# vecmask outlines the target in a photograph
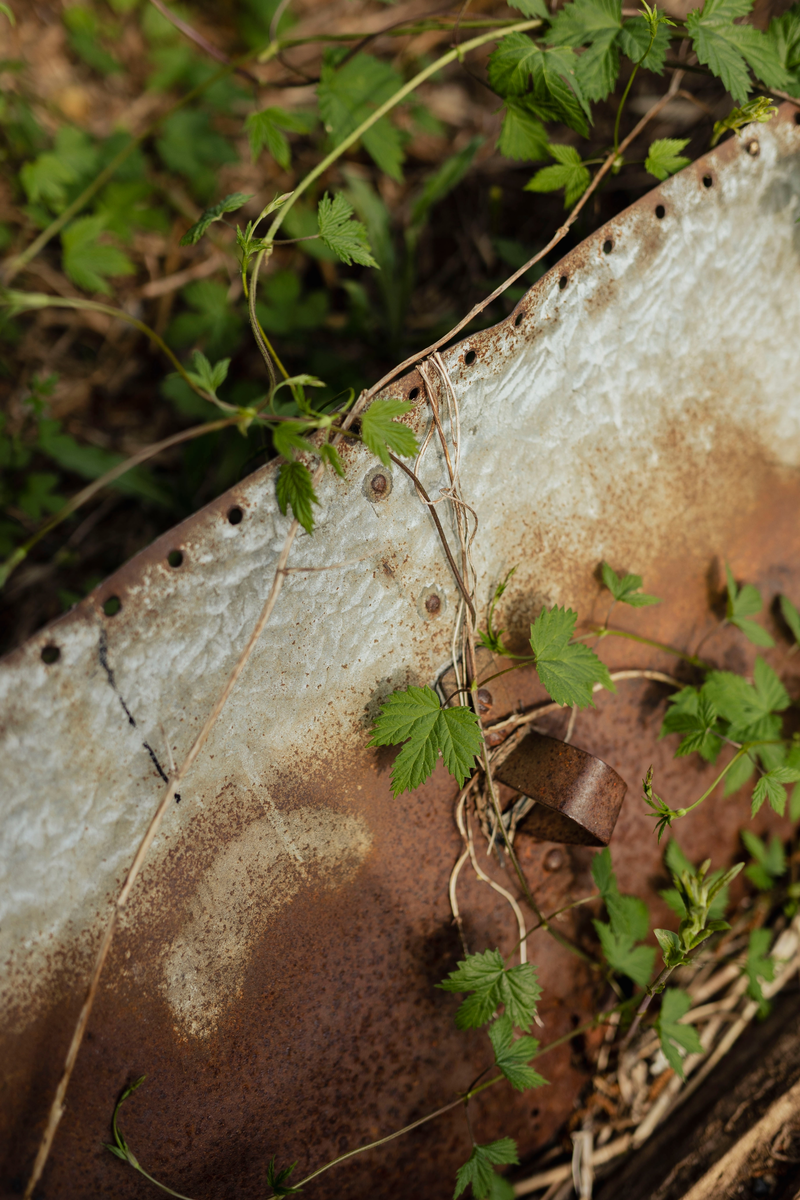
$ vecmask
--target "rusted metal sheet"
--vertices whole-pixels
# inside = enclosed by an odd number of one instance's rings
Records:
[[[345,479],[325,479],[315,536],[298,538],[293,566],[356,565],[288,577],[273,617],[157,840],[113,948],[40,1195],[132,1197],[141,1193],[139,1178],[101,1149],[115,1097],[133,1074],[148,1073],[122,1121],[130,1143],[148,1169],[181,1192],[203,1198],[263,1196],[266,1162],[273,1153],[304,1171],[442,1105],[487,1065],[484,1038],[455,1032],[452,999],[432,988],[461,952],[447,902],[447,879],[461,845],[452,820],[453,787],[441,769],[419,793],[391,799],[388,752],[367,749],[366,730],[380,700],[397,685],[432,682],[447,664],[458,596],[429,516],[404,475],[380,468],[359,446],[347,450]],[[474,552],[481,608],[508,567],[518,564],[504,622],[518,638],[543,601],[573,604],[587,621],[602,614],[595,568],[601,558],[642,573],[663,604],[635,615],[638,632],[692,646],[710,626],[722,556],[768,594],[800,592],[800,394],[799,288],[800,130],[789,105],[779,118],[701,159],[598,231],[539,281],[507,320],[443,353],[461,408],[463,489],[482,521]],[[29,1167],[109,905],[149,819],[170,757],[180,761],[219,693],[261,609],[288,524],[275,504],[273,471],[265,468],[153,544],[67,615],[4,660],[0,672],[3,899],[2,922],[5,1187],[12,1192]],[[676,802],[702,780],[656,741],[665,690],[640,679],[579,718],[574,741],[612,766],[633,790],[652,762],[664,793]],[[469,1147],[463,1113],[453,1114],[319,1178],[315,1196],[406,1194],[444,1197]],[[509,1132],[527,1154],[558,1130],[586,1078],[585,1041],[543,1059],[549,1089],[519,1097],[493,1089],[476,1101],[473,1124],[482,1141]],[[565,1034],[593,1008],[592,979],[560,946],[536,933],[529,945],[543,982],[543,1041]],[[590,849],[557,847],[519,834],[519,854],[546,912],[589,890]],[[660,857],[646,813],[629,799],[618,822],[613,851],[623,889],[656,898]],[[458,892],[470,946],[512,948],[517,927],[498,895],[465,876]],[[689,851],[723,861],[735,851],[742,811],[719,800],[686,819]],[[497,717],[542,695],[534,676],[522,671],[491,684]],[[611,667],[675,666],[654,650],[619,643],[605,653]],[[723,632],[705,644],[721,664],[746,666],[749,650]],[[420,399],[413,422],[426,427],[421,377],[414,371],[386,393]],[[430,446],[422,481],[433,495],[446,483],[445,466]],[[770,660],[790,675],[799,669],[777,649]],[[556,714],[542,728],[563,736],[564,720]]]
[[[525,831],[542,840],[599,847],[609,845],[627,789],[625,781],[605,762],[580,748],[534,731],[526,736],[497,770],[496,779],[521,793],[534,804],[525,817]]]

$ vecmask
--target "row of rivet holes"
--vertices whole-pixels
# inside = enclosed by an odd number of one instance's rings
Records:
[[[377,500],[382,498],[387,486],[387,481],[383,475],[378,474],[371,479],[370,486]],[[50,644],[42,648],[41,657],[46,664],[52,664],[60,659],[60,650],[57,646]],[[103,610],[106,616],[114,616],[121,608],[121,602],[117,596],[111,596],[103,604]],[[167,557],[168,564],[174,568],[181,567],[184,555],[178,550],[172,550]],[[241,508],[235,507],[228,512],[228,521],[234,525],[241,522],[243,515]],[[761,151],[757,139],[752,139],[744,148],[751,157],[757,157]],[[432,614],[438,611],[440,604],[439,596],[431,595],[426,602],[426,607]],[[476,360],[476,352],[470,349],[465,354],[464,359],[465,365],[470,365]],[[666,208],[660,204],[654,209],[657,220],[663,219],[666,214]],[[713,187],[713,176],[704,174],[702,182],[705,188]],[[613,249],[613,242],[608,238],[603,245],[603,253],[610,254]],[[561,275],[558,286],[562,291],[567,285],[569,276]],[[524,311],[517,314],[514,321],[515,328],[520,325],[525,315]],[[419,388],[414,388],[409,394],[408,400],[414,401],[419,394]],[[794,116],[795,125],[800,125],[800,110]]]
[[[58,661],[61,655],[60,647],[51,643],[43,647],[41,654],[42,661],[48,665],[52,664]],[[113,617],[121,610],[122,604],[118,596],[112,595],[103,602],[102,607],[104,614],[108,617]],[[176,569],[182,565],[184,558],[182,551],[176,549],[169,552],[167,559],[169,566]],[[240,507],[233,507],[228,511],[227,518],[230,524],[237,525],[242,521],[244,513]]]

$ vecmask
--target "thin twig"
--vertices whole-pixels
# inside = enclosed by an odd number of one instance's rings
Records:
[[[256,87],[261,87],[261,81],[242,66],[238,66],[222,51],[191,26],[174,13],[160,0],[150,0],[150,2],[164,18],[185,36],[211,57],[240,74]]]

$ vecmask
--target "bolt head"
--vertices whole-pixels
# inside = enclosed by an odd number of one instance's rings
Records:
[[[372,479],[370,485],[373,492],[379,495],[383,495],[386,491],[388,486],[387,480],[385,476],[381,474],[377,474]]]
[[[428,613],[432,615],[435,615],[439,613],[441,609],[441,598],[436,593],[432,593],[425,599],[425,608]]]

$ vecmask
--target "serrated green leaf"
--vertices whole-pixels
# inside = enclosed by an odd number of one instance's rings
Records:
[[[221,359],[212,365],[202,352],[195,350],[193,356],[193,371],[186,371],[189,378],[199,387],[215,396],[218,389],[226,379],[230,362],[230,358]]]
[[[651,143],[645,163],[645,170],[660,180],[664,180],[673,174],[681,170],[691,162],[690,158],[681,155],[681,151],[688,145],[690,139],[662,138]]]
[[[641,593],[643,583],[641,575],[627,574],[620,576],[604,561],[601,565],[601,572],[604,585],[609,590],[616,601],[624,603],[634,607],[641,607],[661,603],[660,599],[654,596]]]
[[[540,18],[548,23],[551,19],[551,15],[544,0],[508,0],[509,6],[521,12],[523,16],[530,18]]]
[[[325,53],[317,93],[320,113],[332,145],[337,145],[356,130],[374,111],[394,94],[403,83],[401,76],[387,63],[367,54],[357,53],[340,67],[338,63],[346,51],[336,49]],[[387,117],[383,117],[362,135],[361,141],[379,168],[398,182],[402,182],[403,136]]]
[[[507,99],[500,136],[496,145],[500,153],[509,158],[519,161],[534,161],[548,158],[548,140],[547,133],[542,123],[529,106],[525,97]]]
[[[512,1021],[509,1015],[505,1014],[496,1019],[489,1025],[488,1032],[495,1054],[495,1064],[516,1090],[523,1091],[546,1084],[546,1080],[528,1064],[535,1055],[539,1045],[536,1039],[527,1035],[523,1035],[515,1041]]]
[[[378,264],[372,255],[366,228],[362,222],[352,219],[353,207],[342,193],[337,193],[331,201],[327,191],[319,203],[317,216],[320,239],[346,266],[354,263],[378,268]]]
[[[563,705],[576,705],[581,708],[593,705],[592,691],[594,683],[599,683],[611,691],[615,690],[606,667],[592,650],[580,642],[570,642],[577,620],[577,613],[554,605],[551,610],[544,609],[531,627],[530,643],[536,660],[536,668],[541,682],[555,701]]]
[[[724,784],[724,796],[732,795],[748,783],[755,770],[755,765],[750,755],[746,754],[735,762],[725,777]]]
[[[563,121],[583,136],[588,136],[589,107],[583,95],[577,73],[578,59],[571,48],[564,46],[542,49],[523,33],[516,32],[508,35],[499,42],[489,59],[488,69],[490,84],[503,99],[525,96],[527,109],[545,121]]]
[[[410,457],[416,454],[419,448],[415,434],[410,428],[396,420],[413,409],[414,403],[391,399],[374,400],[361,416],[361,438],[365,445],[386,466],[390,464],[389,450],[402,457]]]
[[[758,781],[754,789],[752,800],[752,816],[755,816],[762,806],[765,800],[769,800],[770,806],[782,817],[785,810],[787,795],[784,783],[800,781],[800,770],[793,767],[779,766],[765,773]]]
[[[565,208],[571,208],[585,191],[592,179],[588,168],[584,166],[575,147],[548,144],[548,150],[558,161],[558,165],[553,165],[542,168],[527,183],[524,190],[540,193],[547,193],[565,188]]]
[[[369,745],[376,746],[405,744],[395,762],[392,774],[392,788],[394,796],[417,787],[430,776],[441,753],[445,766],[461,785],[474,769],[482,745],[479,722],[471,709],[461,706],[442,708],[436,695],[430,687],[413,687],[392,693],[384,704],[376,721]]]
[[[287,507],[291,507],[292,514],[309,535],[313,532],[314,522],[312,505],[320,503],[315,493],[311,473],[304,464],[295,460],[282,462],[276,484],[276,493],[280,511],[286,515]]]
[[[663,993],[660,1012],[656,1022],[656,1026],[664,1055],[672,1068],[681,1079],[685,1078],[683,1060],[685,1054],[699,1054],[704,1050],[695,1026],[679,1023],[691,1007],[691,998],[686,992],[676,988],[670,988]]]
[[[662,74],[670,39],[669,31],[665,23],[660,23],[651,45],[651,31],[650,24],[644,17],[638,16],[624,20],[619,40],[620,49],[624,55],[647,70],[658,74]]]
[[[593,923],[600,940],[604,956],[612,969],[632,979],[634,983],[642,987],[646,986],[652,974],[656,953],[653,947],[641,945],[634,946],[629,938],[616,935],[609,924],[595,919]]]
[[[344,478],[345,474],[344,467],[338,452],[335,446],[326,442],[321,445],[320,450],[321,457],[335,472],[339,476]]]
[[[308,428],[300,422],[284,421],[276,425],[272,434],[274,447],[278,454],[289,460],[293,460],[295,457],[294,450],[303,453],[307,453],[312,449],[304,436]]]
[[[475,1200],[488,1200],[492,1196],[493,1182],[495,1174],[492,1168],[496,1165],[517,1165],[518,1161],[516,1144],[513,1139],[507,1137],[485,1145],[474,1144],[469,1160],[458,1169],[454,1196],[454,1200],[471,1184]]]
[[[621,0],[574,0],[560,9],[547,36],[547,41],[559,46],[588,47],[578,60],[577,75],[586,100],[604,100],[613,89],[619,72],[619,37],[622,27]]]
[[[115,246],[103,243],[98,240],[104,232],[104,219],[102,215],[77,218],[64,229],[61,236],[63,249],[62,265],[66,275],[79,287],[89,292],[112,293],[107,281],[108,277],[134,274],[136,269],[128,257]]]
[[[262,148],[266,148],[281,168],[285,170],[291,165],[291,148],[284,131],[298,133],[309,133],[316,122],[315,114],[288,110],[278,107],[269,107],[246,117],[245,128],[249,138],[252,160],[256,160]]]
[[[762,1014],[766,1011],[767,1006],[761,985],[761,981],[770,982],[775,978],[775,960],[769,954],[772,937],[771,930],[762,928],[751,931],[749,938],[747,957],[741,973],[748,979],[747,994],[758,1003]]]
[[[778,835],[773,835],[769,845],[750,830],[742,829],[741,834],[743,844],[756,862],[745,867],[745,873],[759,889],[767,891],[772,889],[778,879],[785,875],[787,867],[783,845]]]
[[[297,1165],[297,1161],[282,1169],[276,1171],[275,1162],[275,1156],[273,1156],[267,1165],[267,1183],[275,1197],[283,1197],[300,1194],[302,1189],[293,1187],[288,1182],[289,1177]]]
[[[501,1004],[505,1006],[505,1014],[515,1027],[527,1032],[533,1022],[541,989],[538,984],[535,969],[529,962],[507,969],[498,950],[488,950],[482,954],[470,955],[459,963],[456,969],[438,987],[448,992],[475,993],[463,1002],[456,1015],[456,1024],[459,1029],[475,1028],[487,1022]]]
[[[781,613],[793,636],[796,643],[800,644],[800,613],[788,597],[781,595],[779,601]]]
[[[709,67],[714,74],[721,79],[726,89],[739,104],[745,103],[750,89],[749,65],[760,79],[770,87],[787,88],[791,83],[791,78],[782,64],[774,42],[750,25],[733,23],[736,19],[746,16],[752,7],[752,0],[705,0],[703,8],[689,13],[686,20],[687,30],[700,63]]]
[[[793,95],[800,91],[800,5],[796,4],[782,15],[771,20],[766,35],[783,67],[787,70],[793,81]]]
[[[216,204],[205,210],[197,222],[189,228],[180,241],[180,245],[195,245],[205,233],[211,224],[222,219],[225,214],[239,210],[253,195],[236,192],[226,196]]]

